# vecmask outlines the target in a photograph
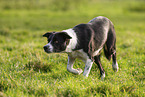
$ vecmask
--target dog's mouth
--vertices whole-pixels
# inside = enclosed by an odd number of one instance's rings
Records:
[[[51,51],[43,50],[47,53],[53,53]]]
[[[48,53],[52,53],[52,51],[49,47],[45,46],[43,47],[45,52]]]

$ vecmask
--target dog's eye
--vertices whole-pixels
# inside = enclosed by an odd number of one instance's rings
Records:
[[[55,41],[55,43],[58,43],[58,41]]]

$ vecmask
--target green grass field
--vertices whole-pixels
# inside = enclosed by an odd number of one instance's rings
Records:
[[[70,0],[29,0],[0,0],[0,97],[57,97],[65,97],[69,96],[76,97],[100,97],[112,96],[119,97],[145,97],[145,1],[141,0],[74,0],[73,2]],[[46,31],[61,31],[65,29],[71,28],[78,24],[83,23],[87,23],[93,18],[98,16],[104,16],[109,18],[114,24],[116,32],[117,38],[117,58],[119,66],[119,70],[116,74],[112,69],[112,62],[109,62],[105,57],[103,53],[101,58],[102,64],[106,72],[105,80],[101,81],[98,67],[94,63],[88,78],[84,78],[83,74],[79,75],[75,75],[67,71],[67,54],[47,54],[43,51],[43,47],[47,42],[46,38],[41,37]],[[74,68],[84,68],[84,63],[80,60],[76,60]]]

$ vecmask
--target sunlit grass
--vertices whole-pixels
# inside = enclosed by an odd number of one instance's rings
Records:
[[[13,3],[6,3],[6,1],[0,1],[0,67],[0,96],[21,97],[26,97],[30,96],[34,97],[45,96],[43,97],[50,96],[81,96],[79,97],[87,96],[85,97],[94,96],[115,96],[119,97],[126,96],[131,96],[143,97],[145,90],[144,84],[145,64],[145,42],[144,38],[145,24],[144,1],[105,1],[100,0],[96,1],[92,0],[91,2],[85,1],[85,3],[81,0],[77,7],[74,6],[75,2],[69,4],[65,9],[63,4],[59,4],[59,7],[50,8],[50,4],[54,4],[49,1],[39,1],[39,3],[36,7],[35,0],[32,0],[33,4],[34,5],[30,6],[27,0],[19,2],[15,5],[13,1],[8,1]],[[82,74],[80,75],[75,75],[67,71],[67,54],[47,54],[43,51],[43,47],[47,42],[47,40],[41,36],[47,31],[61,31],[65,29],[71,28],[78,24],[82,23],[86,23],[93,18],[102,15],[108,17],[114,24],[116,32],[117,38],[117,58],[119,66],[119,70],[116,74],[112,69],[112,62],[109,62],[102,53],[101,61],[104,68],[106,72],[106,76],[105,80],[101,81],[99,71],[96,64],[93,64],[90,74],[88,78],[84,78]],[[83,62],[79,60],[75,61],[74,68],[84,68]]]

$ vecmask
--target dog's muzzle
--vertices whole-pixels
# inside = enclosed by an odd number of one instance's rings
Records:
[[[49,46],[45,46],[43,47],[45,52],[50,53],[51,51]]]

